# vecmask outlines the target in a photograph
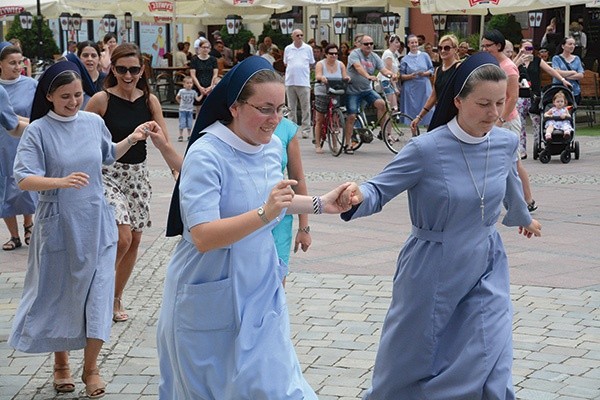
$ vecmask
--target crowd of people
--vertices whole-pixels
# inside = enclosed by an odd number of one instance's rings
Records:
[[[151,226],[150,203],[152,192],[147,164],[147,145],[153,143],[176,178],[166,235],[181,237],[168,267],[158,328],[158,346],[161,378],[158,396],[167,399],[317,398],[304,378],[290,338],[284,287],[291,249],[307,251],[312,244],[308,215],[340,214],[344,222],[380,212],[386,203],[407,190],[413,230],[398,259],[391,306],[385,320],[368,399],[402,397],[444,398],[450,388],[459,398],[506,398],[513,391],[511,381],[512,352],[508,262],[496,225],[502,205],[508,210],[501,223],[517,227],[525,237],[541,236],[541,225],[529,214],[537,208],[522,160],[526,158],[526,117],[540,125],[532,103],[540,94],[541,70],[549,74],[578,100],[582,67],[574,37],[565,38],[550,63],[529,39],[513,47],[498,30],[484,32],[479,53],[450,33],[439,38],[436,52],[418,35],[409,35],[404,43],[398,35],[388,35],[382,57],[374,52],[374,40],[370,35],[356,34],[353,44],[307,43],[300,28],[291,33],[292,43],[281,50],[267,37],[259,44],[253,36],[235,56],[215,31],[211,41],[200,31],[189,58],[190,44],[181,43],[172,60],[191,69],[176,97],[182,103],[178,140],[189,139],[185,156],[174,150],[158,98],[153,94],[144,73],[145,62],[138,46],[106,36],[103,50],[94,42],[83,42],[44,72],[39,81],[27,77],[21,49],[14,43],[0,42],[0,132],[2,213],[10,238],[3,246],[4,252],[30,245],[25,286],[8,344],[23,352],[54,352],[53,385],[57,392],[73,392],[76,386],[69,362],[69,350],[84,349],[82,381],[88,398],[104,397],[107,389],[98,369],[98,355],[110,335],[111,324],[129,320],[123,295],[135,264],[143,231]],[[321,123],[329,100],[327,86],[331,80],[347,80],[346,154],[353,154],[351,136],[357,111],[363,102],[373,106],[381,119],[388,105],[414,118],[411,127],[426,126],[429,132],[411,140],[381,173],[364,183],[345,182],[322,196],[309,196],[302,166],[299,138],[314,137],[316,153],[322,153]],[[548,115],[568,116],[564,94],[558,93]],[[311,75],[315,78],[315,126],[311,127]],[[559,121],[543,128],[550,131],[561,125],[569,136],[573,132]],[[294,238],[291,217],[299,214],[298,230]],[[22,216],[23,242],[19,230],[18,217]],[[469,354],[456,350],[470,346]]]

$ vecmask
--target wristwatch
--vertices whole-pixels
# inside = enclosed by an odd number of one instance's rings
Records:
[[[257,209],[257,213],[258,215],[265,224],[268,224],[270,221],[267,217],[263,206],[261,206]]]
[[[299,226],[298,231],[301,231],[308,234],[309,232],[310,234],[310,226],[305,226],[307,227],[301,228]]]
[[[388,74],[386,77],[389,79],[391,79],[393,75],[392,74]]]
[[[506,124],[506,120],[502,117],[497,118],[504,124],[505,122]]]

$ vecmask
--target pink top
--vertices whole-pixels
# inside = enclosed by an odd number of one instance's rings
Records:
[[[512,60],[508,59],[508,58],[499,63],[500,68],[506,73],[507,77],[514,76],[519,77],[519,72],[517,67]],[[516,105],[511,112],[506,120],[510,121],[518,117],[518,113]],[[518,97],[518,93],[515,93],[515,96]]]

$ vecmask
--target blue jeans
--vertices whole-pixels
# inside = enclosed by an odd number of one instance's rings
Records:
[[[353,93],[347,93],[347,114],[357,114],[359,110],[361,104],[363,100],[366,101],[367,105],[371,105],[377,100],[382,99],[377,92],[373,90],[369,90],[364,92],[355,94]]]
[[[193,111],[179,111],[179,129],[182,130],[186,128],[190,130],[193,128]]]

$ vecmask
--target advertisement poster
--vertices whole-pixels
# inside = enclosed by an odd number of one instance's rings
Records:
[[[140,37],[140,41],[139,43],[142,53],[146,53],[152,56],[152,66],[157,67],[165,64],[167,61],[163,59],[164,54],[168,51],[167,36],[166,32],[167,26],[166,24],[140,22],[139,25]],[[179,38],[183,37],[183,27],[178,23],[175,35],[176,35],[176,41],[180,40]]]

